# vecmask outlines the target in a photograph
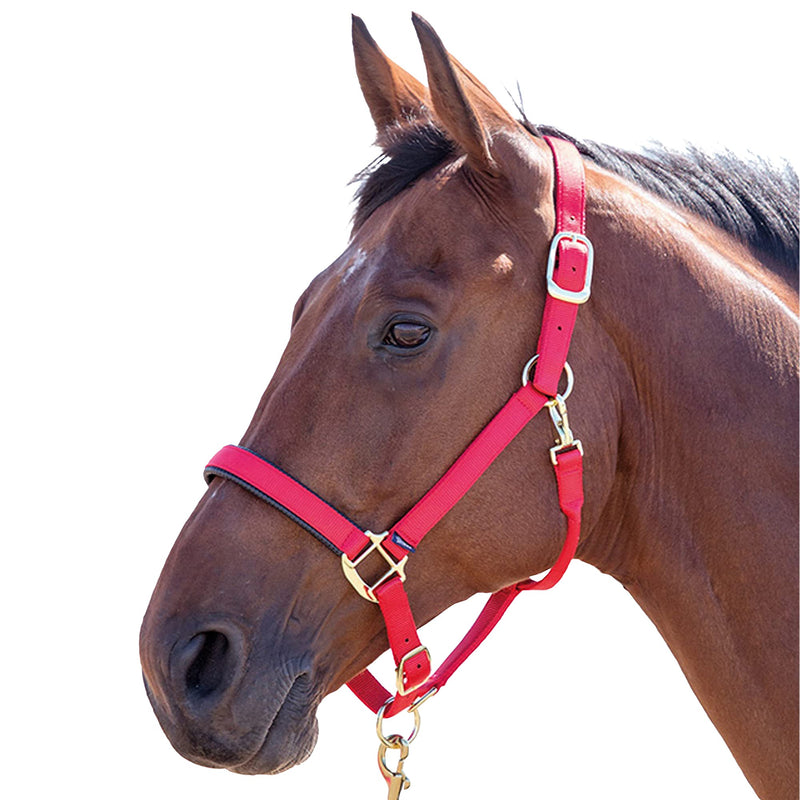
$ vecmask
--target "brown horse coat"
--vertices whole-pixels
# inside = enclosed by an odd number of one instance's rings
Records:
[[[597,252],[592,300],[579,315],[570,361],[579,379],[569,412],[587,450],[585,524],[579,557],[619,580],[657,625],[709,715],[760,797],[783,798],[797,795],[797,267],[588,159],[587,231]],[[445,49],[428,24],[414,18],[428,70],[428,90],[385,57],[358,20],[353,27],[359,80],[389,160],[366,178],[351,242],[345,252],[312,282],[295,309],[291,340],[241,442],[284,467],[365,528],[381,531],[422,496],[514,389],[535,340],[543,303],[543,270],[553,228],[553,169],[545,144],[509,114]],[[141,630],[142,664],[153,707],[176,749],[196,762],[246,772],[277,772],[307,757],[315,740],[315,706],[387,647],[379,615],[342,580],[336,560],[294,524],[234,485],[214,483],[186,524],[163,570]],[[547,568],[559,551],[563,531],[547,456],[551,433],[546,419],[536,420],[418,549],[406,585],[420,625],[474,592],[494,590]]]

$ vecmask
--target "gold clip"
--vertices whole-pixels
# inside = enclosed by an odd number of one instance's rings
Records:
[[[389,789],[389,800],[395,800],[400,797],[400,792],[411,787],[411,782],[403,771],[403,767],[408,756],[408,742],[400,736],[394,734],[382,743],[378,749],[378,765]],[[386,762],[386,753],[387,749],[400,750],[400,756],[397,761],[397,769],[391,769]]]
[[[575,439],[569,424],[567,409],[564,396],[556,395],[556,397],[546,403],[556,433],[555,446],[549,449],[550,457],[553,466],[557,466],[557,456],[561,451],[575,447],[583,454],[583,449],[580,440]]]
[[[397,800],[404,789],[410,788],[410,781],[404,773],[404,763],[409,753],[409,742],[396,734],[391,736],[380,744],[378,754],[379,767],[388,787],[388,800]],[[393,771],[386,763],[386,753],[389,748],[400,750],[397,766]]]
[[[376,729],[380,744],[378,754],[378,761],[380,769],[389,789],[388,800],[396,800],[402,791],[410,787],[410,781],[404,773],[404,763],[408,755],[410,742],[414,740],[419,730],[420,722],[420,714],[416,708],[409,708],[408,711],[413,714],[413,728],[406,738],[398,734],[391,734],[387,736],[383,731],[383,724],[384,714],[392,702],[391,697],[380,709],[377,716]],[[388,749],[395,749],[400,751],[396,769],[391,769],[386,762],[386,754]]]

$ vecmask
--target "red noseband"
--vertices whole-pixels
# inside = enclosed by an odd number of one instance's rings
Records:
[[[380,717],[390,717],[404,709],[413,708],[439,689],[485,638],[520,591],[549,589],[562,577],[578,546],[582,502],[582,444],[573,438],[567,419],[565,397],[557,394],[579,305],[588,299],[591,284],[593,251],[585,232],[585,186],[582,160],[573,144],[545,136],[553,154],[556,174],[556,228],[547,265],[547,295],[537,353],[524,370],[522,385],[440,479],[398,522],[381,535],[365,531],[285,472],[249,450],[227,445],[206,466],[206,479],[217,476],[234,481],[286,514],[341,557],[344,574],[361,596],[380,605],[397,670],[395,694],[389,692],[366,670],[347,683],[357,696]],[[421,644],[403,584],[408,559],[425,535],[445,516],[535,415],[547,405],[557,432],[557,445],[550,450],[557,483],[560,508],[567,519],[567,535],[561,553],[549,572],[539,581],[528,579],[494,593],[463,640],[432,676],[429,651]],[[385,561],[385,572],[377,581],[367,584],[358,572],[366,559]],[[533,381],[528,380],[534,361],[536,365]]]

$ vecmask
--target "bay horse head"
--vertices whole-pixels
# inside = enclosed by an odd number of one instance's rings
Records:
[[[352,33],[359,81],[377,129],[383,157],[363,178],[348,249],[312,281],[295,306],[289,344],[240,444],[322,498],[360,530],[385,531],[417,503],[520,385],[520,372],[535,350],[546,300],[545,277],[556,218],[554,160],[548,143],[509,115],[485,87],[450,54],[424,19],[414,16],[429,78],[427,88],[386,57],[357,18]],[[382,615],[344,580],[340,561],[304,531],[303,519],[267,502],[235,481],[215,477],[179,536],[161,574],[142,626],[141,653],[147,691],[162,727],[177,751],[194,762],[244,773],[277,773],[307,758],[316,740],[315,710],[324,696],[354,678],[389,645]],[[579,314],[569,355],[577,381],[569,412],[587,451],[582,539],[577,555],[630,585],[664,588],[669,581],[659,569],[684,546],[652,542],[647,532],[668,511],[683,521],[681,506],[653,454],[671,448],[650,418],[653,407],[672,413],[662,395],[667,376],[642,363],[668,363],[677,340],[673,328],[655,336],[664,315],[649,308],[632,317],[633,296],[658,293],[670,262],[689,263],[689,240],[671,239],[666,228],[682,226],[675,211],[603,169],[590,171],[587,228],[597,250],[598,302]],[[553,436],[547,414],[534,418],[417,546],[404,583],[415,623],[422,625],[451,605],[476,593],[500,591],[552,566],[563,549],[564,525],[548,452]],[[717,250],[756,276],[785,308],[795,304],[780,268],[765,271],[730,235],[719,232]],[[722,731],[735,728],[701,668],[696,689]],[[777,380],[791,394],[795,376],[782,357],[770,363]],[[637,599],[662,627],[656,589],[642,589]],[[734,731],[728,742],[747,770],[753,759]],[[789,353],[791,337],[778,322],[771,335]],[[734,369],[737,357],[715,343],[723,369]],[[673,645],[686,670],[693,657],[689,643]],[[702,314],[697,294],[684,296],[688,314]],[[777,546],[790,565],[797,551],[781,540]],[[708,247],[712,226],[702,223],[703,247]],[[682,585],[687,596],[696,590],[688,576]],[[663,630],[674,628],[674,619],[665,612]],[[770,764],[786,761],[781,747]],[[787,712],[774,725],[787,728]],[[793,581],[781,568],[779,582]]]

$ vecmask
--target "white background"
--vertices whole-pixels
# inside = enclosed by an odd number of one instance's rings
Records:
[[[220,445],[238,440],[286,342],[293,300],[346,244],[352,190],[347,181],[372,159],[373,128],[357,86],[349,43],[350,11],[361,14],[385,52],[419,77],[424,75],[409,12],[401,3],[129,2],[30,2],[0,6],[0,246],[1,250],[3,565],[2,739],[4,796],[39,798],[72,792],[83,797],[217,798],[382,797],[372,717],[346,690],[325,700],[320,711],[320,742],[309,762],[278,777],[244,777],[194,766],[177,756],[161,733],[141,685],[137,646],[138,626],[168,549],[203,490],[201,467]],[[412,798],[495,797],[499,789],[550,798],[752,798],[752,793],[653,627],[619,585],[578,563],[558,590],[521,599],[495,634],[439,697],[424,707],[423,728],[407,763]],[[497,0],[484,6],[425,0],[415,8],[432,22],[451,51],[504,101],[519,80],[531,120],[558,125],[572,134],[632,147],[657,139],[796,157],[796,8],[770,0],[747,6],[683,0],[655,5],[620,1],[524,4]],[[437,659],[457,640],[474,608],[454,611],[425,636]]]

